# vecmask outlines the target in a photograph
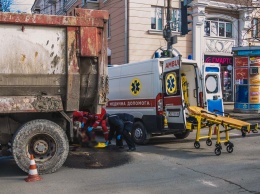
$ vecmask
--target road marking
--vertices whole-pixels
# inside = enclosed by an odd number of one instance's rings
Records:
[[[144,156],[144,154],[137,152],[132,152],[135,154],[139,156]]]
[[[208,181],[202,180],[201,182],[205,185],[211,186],[214,187],[218,187],[218,186],[214,184],[210,181]]]
[[[233,133],[229,133],[229,135],[238,136],[242,135],[241,134]]]

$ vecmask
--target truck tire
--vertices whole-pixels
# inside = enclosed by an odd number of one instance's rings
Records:
[[[134,123],[131,135],[132,135],[132,137],[135,143],[140,145],[144,145],[149,141],[150,137],[150,136],[147,132],[142,122],[138,121]]]
[[[178,139],[184,139],[189,136],[190,132],[191,131],[187,130],[186,131],[179,133],[174,134],[174,136]]]
[[[35,160],[39,174],[46,174],[54,172],[61,167],[67,158],[69,150],[69,146],[68,139],[64,130],[58,125],[52,121],[39,119],[28,122],[19,128],[15,135],[13,139],[12,146],[13,156],[18,166],[24,171],[28,173],[30,164],[30,154],[34,155]]]

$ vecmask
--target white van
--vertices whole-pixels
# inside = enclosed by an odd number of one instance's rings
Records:
[[[197,65],[196,61],[192,60],[184,59],[180,56],[172,58],[160,58],[139,62],[121,65],[108,68],[109,82],[109,100],[106,109],[109,114],[118,113],[123,113],[123,112],[131,114],[135,117],[135,121],[132,133],[132,136],[136,144],[143,144],[147,143],[150,137],[153,136],[172,133],[177,138],[182,139],[187,137],[190,131],[186,129],[186,122],[185,107],[189,105],[203,107],[205,104],[205,99],[208,97],[203,97],[203,88],[202,77]]]

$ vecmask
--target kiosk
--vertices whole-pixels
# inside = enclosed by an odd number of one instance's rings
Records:
[[[234,59],[234,83],[235,95],[234,108],[234,112],[242,112],[249,113],[256,112],[256,113],[260,112],[260,55],[260,46],[249,46],[247,47],[234,47],[232,48]]]

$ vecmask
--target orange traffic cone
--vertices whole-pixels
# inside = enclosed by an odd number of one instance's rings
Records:
[[[38,174],[37,168],[36,165],[34,158],[34,157],[31,153],[30,157],[30,161],[29,174],[27,178],[24,180],[27,182],[32,182],[42,180],[42,179]]]

